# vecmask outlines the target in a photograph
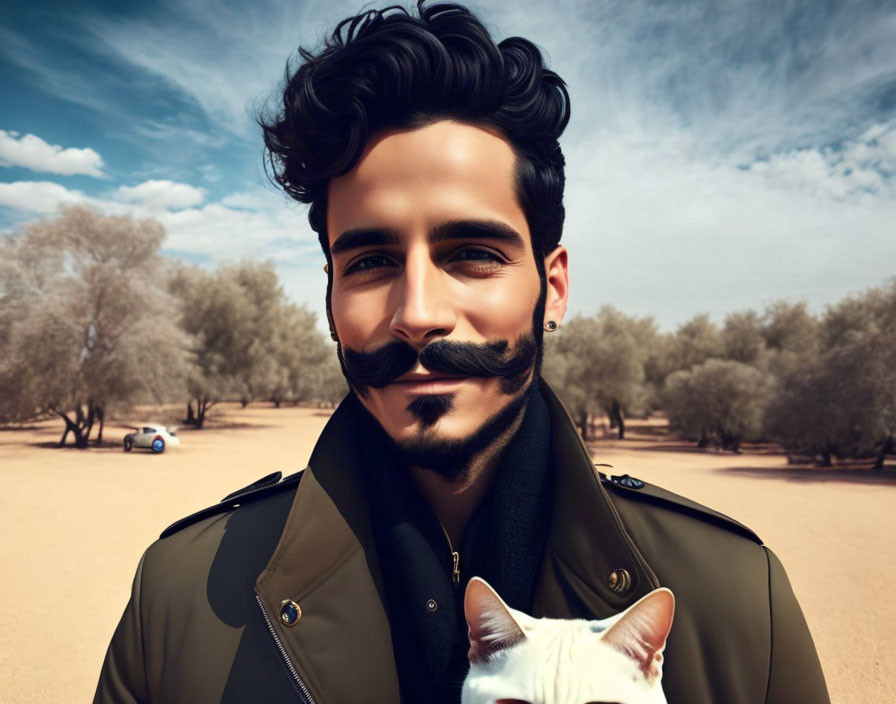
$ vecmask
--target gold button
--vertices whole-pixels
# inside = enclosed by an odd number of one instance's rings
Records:
[[[610,573],[608,580],[608,587],[615,593],[622,594],[626,592],[631,588],[632,582],[629,572],[625,569],[619,568]]]
[[[281,602],[280,616],[280,620],[282,624],[288,627],[292,627],[296,625],[302,617],[302,610],[298,603],[292,600],[286,599]]]

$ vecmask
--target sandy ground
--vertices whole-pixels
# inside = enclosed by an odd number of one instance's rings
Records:
[[[0,431],[0,564],[4,573],[0,588],[0,699],[9,704],[90,701],[107,644],[127,599],[133,573],[143,550],[169,523],[276,469],[289,473],[304,466],[328,414],[310,409],[219,408],[208,430],[182,432],[182,446],[159,455],[119,450],[123,427],[107,428],[108,450],[58,450],[43,446],[58,439],[59,423],[37,424],[26,430]],[[701,453],[657,439],[646,426],[623,442],[607,440],[594,444],[596,461],[614,464],[613,473],[627,473],[661,485],[725,512],[752,527],[782,559],[814,635],[835,704],[890,704],[896,695],[896,539],[896,474],[788,468],[781,455]]]

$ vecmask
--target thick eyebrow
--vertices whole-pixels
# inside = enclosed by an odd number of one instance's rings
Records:
[[[384,228],[358,228],[345,231],[334,241],[330,249],[331,255],[362,247],[387,244],[399,244],[399,237],[394,231]]]
[[[497,240],[524,249],[525,245],[524,238],[513,228],[499,221],[487,220],[461,220],[442,223],[433,230],[428,238],[431,243],[453,239],[474,239]]]
[[[458,220],[444,222],[433,229],[428,238],[431,243],[454,239],[473,239],[502,241],[522,249],[526,248],[524,239],[515,229],[499,221],[487,220]],[[331,256],[350,250],[363,247],[389,244],[394,245],[401,243],[397,233],[390,228],[360,228],[347,230],[338,236],[330,248]]]

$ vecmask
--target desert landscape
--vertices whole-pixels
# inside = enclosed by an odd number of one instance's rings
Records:
[[[0,669],[4,702],[11,704],[90,701],[106,647],[128,597],[132,577],[143,550],[170,523],[277,469],[287,474],[304,466],[330,412],[326,410],[223,404],[215,408],[203,431],[182,430],[181,445],[156,456],[146,451],[122,452],[121,441],[127,425],[151,421],[171,422],[182,409],[171,409],[108,422],[105,447],[86,450],[52,448],[63,429],[58,421],[43,421],[0,431],[0,491],[5,505],[0,520],[0,562],[4,567],[0,613]],[[890,704],[896,689],[896,599],[896,543],[893,539],[896,472],[892,466],[879,471],[842,467],[823,469],[788,465],[784,456],[767,447],[746,447],[743,454],[699,450],[667,434],[657,422],[630,422],[626,440],[598,439],[591,444],[595,461],[613,464],[612,474],[626,473],[660,485],[728,514],[753,528],[782,559],[814,635],[833,701],[839,704]]]

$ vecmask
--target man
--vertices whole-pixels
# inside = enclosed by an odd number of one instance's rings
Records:
[[[327,259],[329,322],[352,393],[333,414],[303,472],[285,480],[272,476],[167,529],[140,562],[130,602],[109,648],[97,692],[98,702],[457,702],[466,667],[467,639],[461,604],[465,585],[474,574],[485,577],[511,606],[536,616],[603,618],[620,611],[660,584],[672,588],[678,603],[665,657],[664,686],[669,702],[817,704],[828,697],[810,634],[780,564],[751,531],[722,515],[629,477],[601,478],[560,402],[539,377],[542,336],[560,325],[568,302],[567,252],[559,243],[563,220],[563,157],[557,141],[569,118],[569,100],[562,80],[544,67],[538,50],[525,39],[511,38],[496,46],[478,20],[461,6],[419,4],[416,16],[395,7],[344,20],[320,53],[301,52],[302,64],[286,78],[281,112],[262,124],[275,178],[289,194],[311,205],[309,216]]]

